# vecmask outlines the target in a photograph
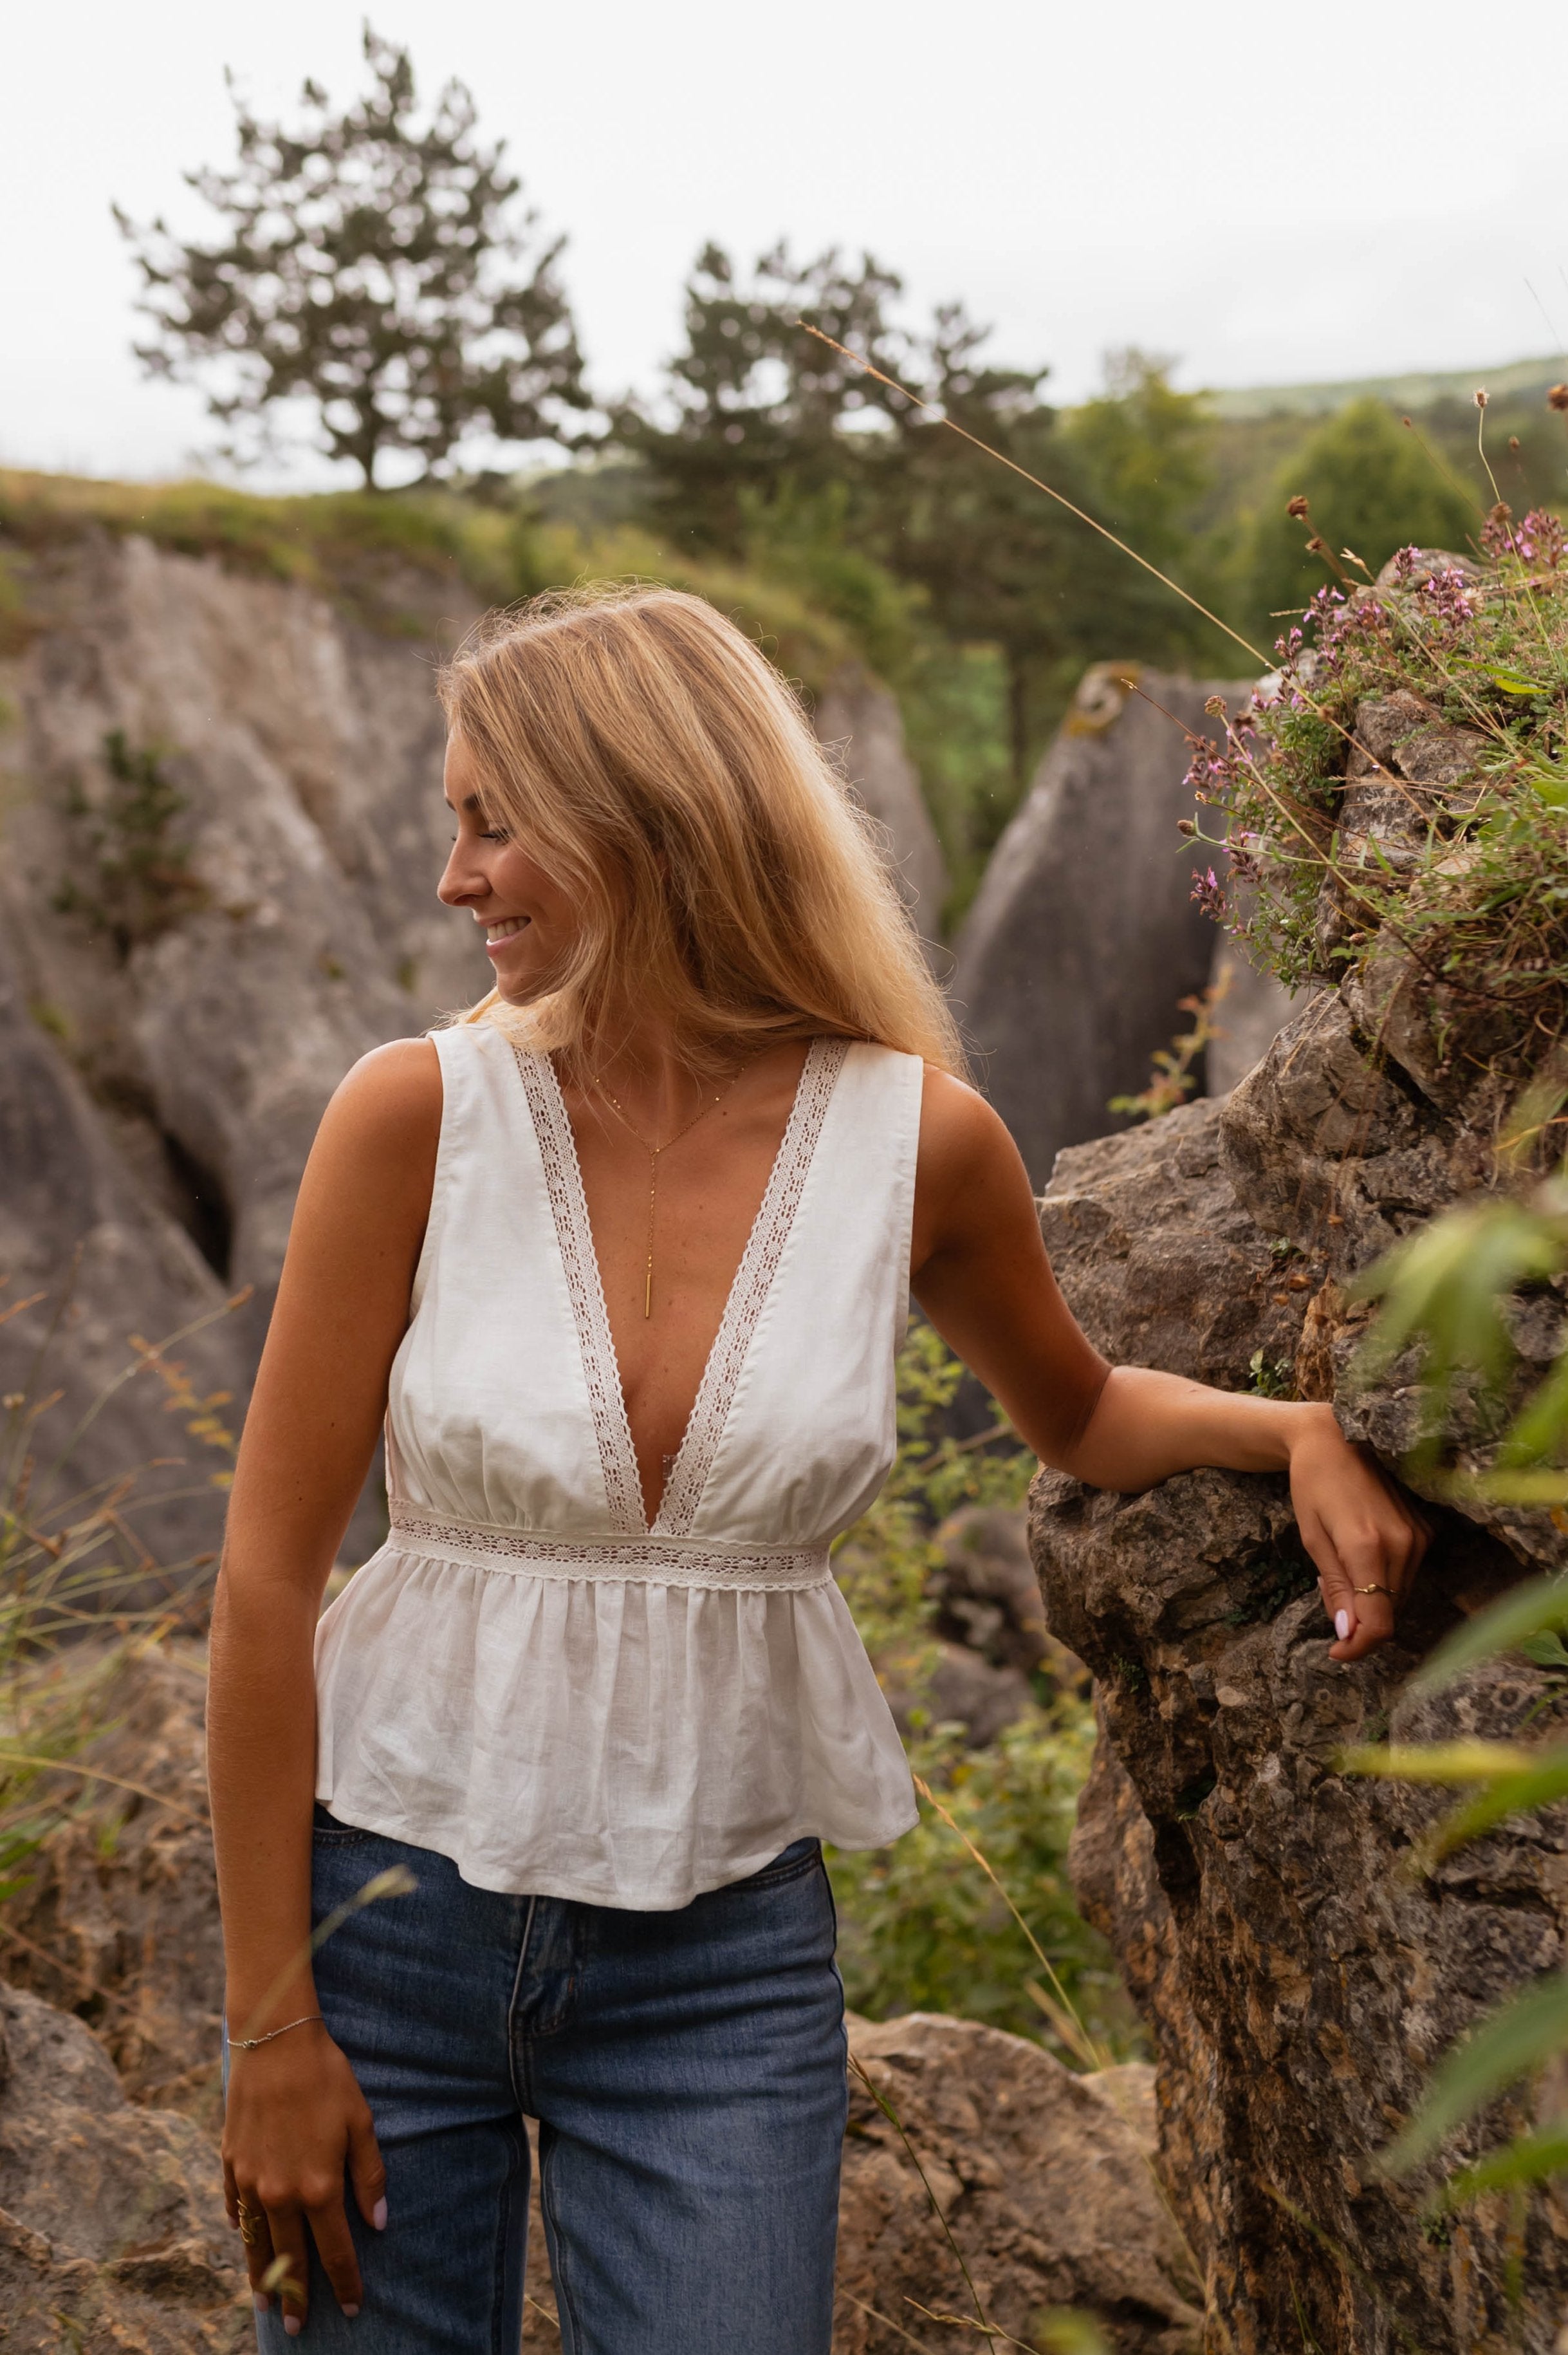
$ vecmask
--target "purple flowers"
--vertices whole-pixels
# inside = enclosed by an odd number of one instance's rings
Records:
[[[1479,607],[1467,587],[1463,574],[1456,568],[1433,574],[1422,583],[1417,594],[1439,627],[1447,632],[1456,632],[1476,618]]]
[[[1215,922],[1223,922],[1227,911],[1225,894],[1213,868],[1210,867],[1206,871],[1193,869],[1192,874],[1193,888],[1189,897]]]

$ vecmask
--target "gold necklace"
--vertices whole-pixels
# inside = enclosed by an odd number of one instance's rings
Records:
[[[650,1157],[650,1178],[644,1311],[645,1321],[651,1318],[654,1258],[658,1165],[661,1156],[679,1142],[718,1104],[723,1103],[750,1064],[748,1060],[736,1071],[726,1087],[702,1106],[682,1128],[662,1144],[652,1144],[633,1124],[616,1097],[601,1081],[593,1083],[628,1131]]]

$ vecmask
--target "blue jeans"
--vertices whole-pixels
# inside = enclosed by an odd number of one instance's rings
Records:
[[[540,2189],[565,2355],[829,2355],[841,2150],[846,2117],[845,2044],[832,1899],[818,1842],[799,1840],[758,1873],[670,1913],[641,1913],[476,1890],[441,1856],[339,1824],[317,1809],[313,1903],[318,1921],[394,1863],[412,1870],[418,1891],[356,1912],[317,1954],[321,2009],[369,2102],[388,2178],[386,2232],[366,2228],[347,2199],[366,2296],[360,2318],[345,2321],[313,2254],[308,2321],[300,2340],[287,2338],[278,2307],[257,2320],[264,2354],[516,2355],[522,2318],[530,2170],[524,2115],[539,2120]]]

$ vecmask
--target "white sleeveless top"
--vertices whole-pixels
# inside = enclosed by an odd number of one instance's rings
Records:
[[[644,1910],[672,1908],[757,1870],[808,1833],[851,1849],[887,1844],[917,1818],[909,1773],[891,1714],[829,1566],[829,1547],[878,1493],[895,1450],[894,1358],[904,1330],[923,1068],[917,1059],[863,1044],[816,1040],[654,1523],[648,1525],[571,1128],[552,1065],[482,1025],[435,1033],[445,1096],[429,1222],[389,1387],[387,1449],[392,1533],[323,1616],[317,1636],[318,1797],[341,1820],[445,1854],[475,1886]]]

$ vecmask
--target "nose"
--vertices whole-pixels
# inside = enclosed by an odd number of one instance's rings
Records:
[[[487,881],[470,845],[460,836],[453,845],[438,887],[438,897],[445,905],[455,908],[467,905],[485,896],[488,890]]]

